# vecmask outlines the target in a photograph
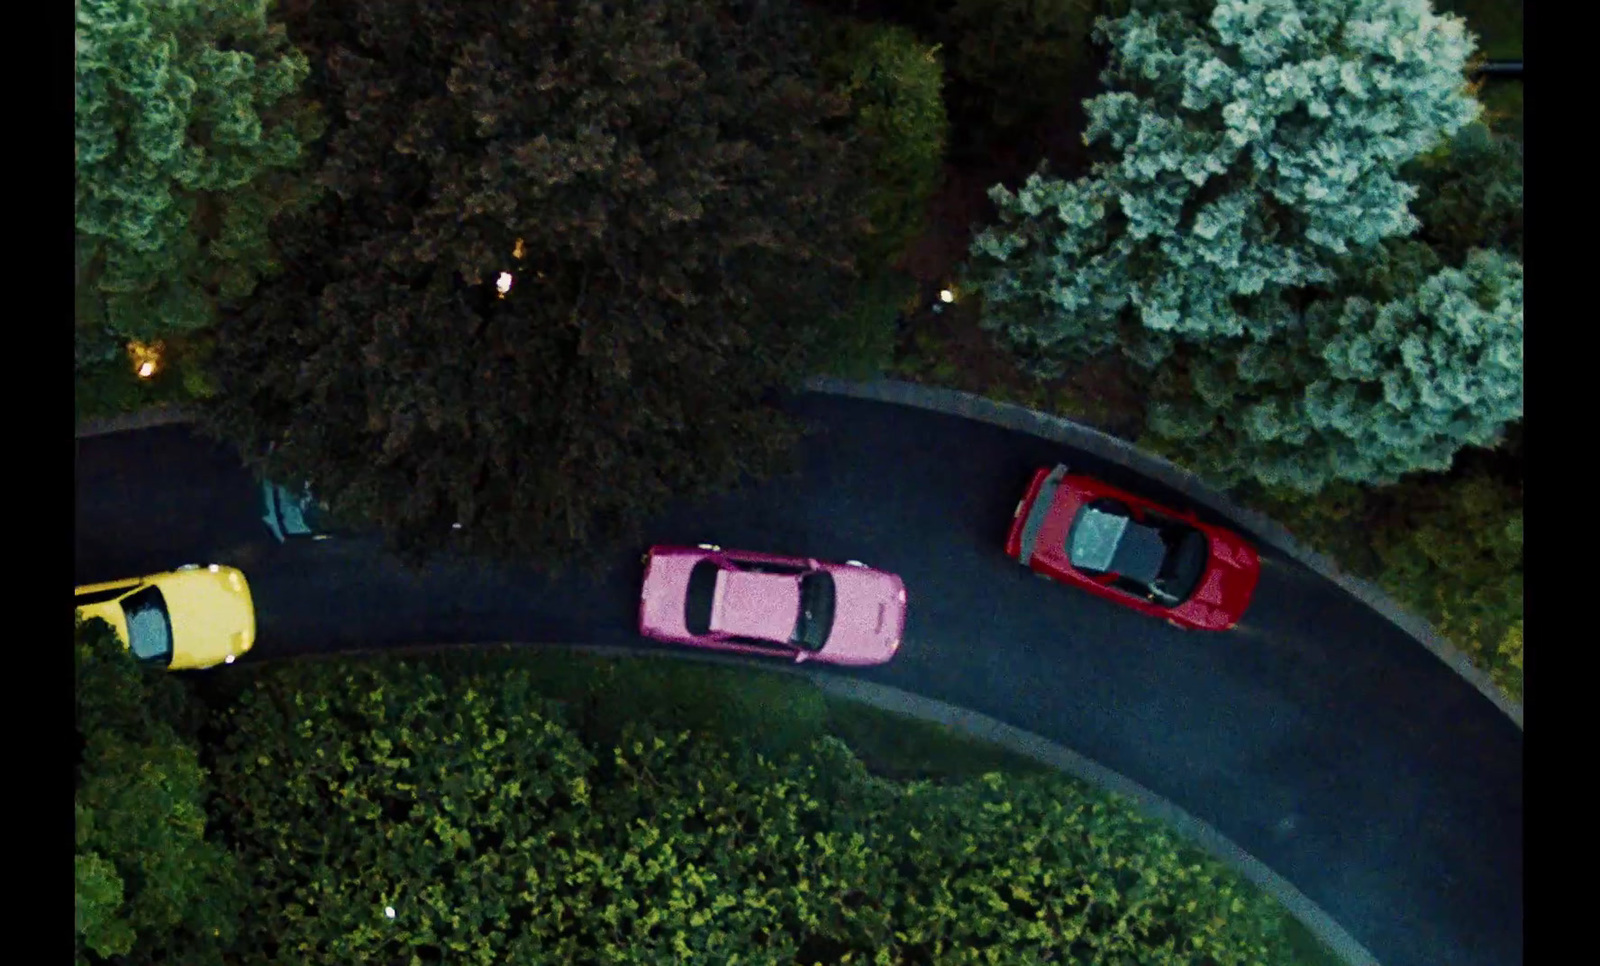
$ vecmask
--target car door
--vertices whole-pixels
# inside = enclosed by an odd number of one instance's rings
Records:
[[[797,650],[793,647],[736,635],[718,633],[711,642],[720,649],[739,653],[782,658],[793,660]]]

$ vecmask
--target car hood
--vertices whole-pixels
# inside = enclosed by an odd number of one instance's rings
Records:
[[[897,576],[867,569],[852,567],[829,568],[836,589],[834,622],[826,643],[817,656],[832,663],[860,665],[885,663],[897,652],[904,632],[906,611],[903,582]]]
[[[156,582],[167,604],[173,631],[172,669],[202,668],[224,663],[230,656],[239,657],[253,646],[256,630],[252,599],[247,582],[238,570],[222,567],[218,572],[202,569],[161,576]]]
[[[1211,555],[1199,585],[1184,606],[1188,616],[1205,626],[1216,629],[1226,629],[1241,619],[1251,600],[1259,580],[1259,557],[1253,549],[1229,538],[1208,534],[1211,544]]]

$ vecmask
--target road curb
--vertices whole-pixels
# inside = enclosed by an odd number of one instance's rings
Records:
[[[554,648],[608,658],[660,658],[734,668],[770,671],[808,680],[826,694],[872,707],[878,710],[940,725],[1031,759],[1130,801],[1139,812],[1165,825],[1238,873],[1271,897],[1349,966],[1379,966],[1377,959],[1317,904],[1219,831],[1138,783],[1060,744],[976,712],[895,688],[823,670],[763,660],[644,645],[537,644],[496,641],[473,644],[433,644],[351,650],[315,656],[322,659],[381,656],[417,657],[490,648]],[[249,662],[254,665],[304,659],[300,656],[290,656]]]
[[[1265,542],[1351,594],[1414,639],[1482,694],[1522,729],[1523,707],[1509,698],[1487,676],[1421,618],[1403,609],[1374,584],[1342,572],[1330,558],[1300,545],[1287,530],[1269,518],[1235,504],[1205,484],[1198,476],[1160,457],[1140,451],[1129,442],[1071,420],[965,392],[893,380],[853,382],[832,377],[816,377],[806,381],[804,389],[816,393],[892,403],[980,421],[1081,449],[1157,480],[1261,536]]]
[[[89,419],[78,422],[75,428],[75,438],[79,439],[121,432],[147,429],[159,426],[190,422],[195,418],[192,411],[176,404],[146,408],[135,412],[115,416]]]

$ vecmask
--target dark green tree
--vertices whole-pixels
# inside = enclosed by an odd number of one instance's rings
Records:
[[[1102,7],[1102,0],[952,0],[939,16],[938,33],[943,38],[953,80],[954,114],[966,125],[999,133],[1014,133],[1041,121],[1079,97],[1093,84],[1099,60],[1090,38],[1094,22]]]
[[[1426,243],[1446,264],[1461,264],[1472,248],[1496,249],[1523,258],[1523,147],[1521,141],[1479,122],[1465,126],[1451,141],[1408,165],[1402,172],[1404,178],[1418,188],[1419,194],[1410,206],[1420,223],[1417,239]]]
[[[164,673],[139,666],[106,623],[96,620],[76,627],[77,705],[76,726],[80,749],[76,779],[75,813],[76,957],[79,964],[118,955],[121,962],[160,962],[164,951],[182,949],[185,963],[221,963],[219,956],[233,936],[243,904],[232,854],[206,838],[206,778],[195,744],[185,733],[192,724],[182,686]]]
[[[821,319],[808,365],[814,371],[850,378],[874,378],[891,366],[899,316],[916,299],[917,282],[897,268],[900,259],[925,226],[928,205],[941,180],[949,125],[942,98],[943,64],[937,48],[922,41],[908,29],[893,25],[840,18],[826,22],[817,35],[824,76],[831,87],[848,99],[851,148],[865,166],[865,189],[862,206],[867,228],[856,245],[856,260],[863,277],[845,304]]]
[[[308,66],[260,0],[202,0],[180,3],[150,3],[137,0],[79,0],[75,5],[75,104],[76,344],[79,373],[129,368],[121,358],[126,340],[183,342],[215,319],[219,301],[247,296],[261,274],[275,267],[266,225],[274,215],[302,199],[306,189],[297,174],[305,142],[317,133],[317,114],[298,94]],[[204,373],[193,367],[185,375],[192,391],[205,392]],[[198,361],[199,352],[178,353],[183,360]]]
[[[785,465],[797,428],[771,405],[771,392],[802,377],[818,318],[840,304],[853,278],[852,250],[860,234],[860,166],[846,146],[848,100],[827,91],[806,39],[807,22],[785,3],[628,0],[619,4],[360,0],[312,7],[296,38],[314,53],[332,126],[319,179],[330,191],[316,209],[284,222],[278,236],[293,270],[262,286],[251,308],[223,324],[214,363],[221,390],[208,425],[254,458],[276,444],[268,467],[274,475],[307,480],[339,513],[373,520],[405,547],[424,552],[459,520],[468,547],[556,562],[631,535],[634,523],[670,497],[706,492]]]

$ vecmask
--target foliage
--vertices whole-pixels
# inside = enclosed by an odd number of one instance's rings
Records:
[[[899,272],[884,271],[863,280],[853,299],[841,308],[825,315],[819,324],[811,366],[812,372],[849,379],[868,380],[881,377],[892,365],[900,319],[916,305],[919,289],[915,280]]]
[[[219,950],[230,940],[243,902],[231,855],[205,839],[205,776],[193,742],[182,735],[192,723],[181,686],[161,672],[139,666],[104,622],[96,620],[76,627],[77,701],[76,727],[82,747],[76,778],[75,818],[76,961],[87,963],[91,952],[99,957],[133,953],[125,962],[161,961],[163,949],[182,944],[190,963],[219,962]]]
[[[1479,36],[1484,57],[1495,60],[1520,60],[1523,55],[1523,0],[1433,0],[1436,9],[1461,15],[1471,30]]]
[[[961,786],[896,785],[870,777],[842,742],[822,737],[780,757],[738,754],[713,732],[673,732],[633,721],[610,744],[587,749],[537,693],[541,676],[525,668],[444,672],[388,661],[323,663],[258,671],[220,730],[228,736],[216,770],[222,797],[234,813],[240,853],[258,869],[260,896],[239,962],[459,961],[464,962],[1047,962],[1067,952],[1076,962],[1135,955],[1150,963],[1284,961],[1281,913],[1208,861],[1110,800],[1057,777],[1017,780],[994,774]]]
[[[1474,251],[1463,266],[1424,273],[1432,254],[1410,242],[1387,247],[1365,267],[1368,293],[1312,302],[1294,327],[1272,340],[1246,341],[1191,358],[1187,370],[1165,369],[1152,392],[1149,429],[1212,479],[1231,485],[1247,479],[1313,493],[1334,479],[1382,484],[1419,469],[1444,470],[1463,446],[1492,446],[1507,423],[1522,417],[1522,265],[1498,252]]]
[[[824,76],[849,98],[851,123],[859,151],[867,156],[866,176],[869,187],[862,204],[871,230],[859,244],[859,263],[865,274],[874,275],[891,266],[923,228],[928,203],[938,186],[949,125],[942,100],[943,71],[937,47],[929,47],[904,27],[840,19],[821,32]]]
[[[1091,41],[1092,25],[1101,8],[1101,0],[955,0],[940,18],[939,32],[948,48],[952,76],[960,81],[956,105],[965,124],[1013,132],[1044,118],[1092,81],[1097,65]]]
[[[1002,220],[974,240],[972,274],[984,291],[987,326],[1016,348],[1027,366],[1045,375],[1061,372],[1063,360],[1121,346],[1130,357],[1150,367],[1167,358],[1178,340],[1201,342],[1247,335],[1259,342],[1295,324],[1296,316],[1284,299],[1298,289],[1333,282],[1332,260],[1415,230],[1417,221],[1406,208],[1417,191],[1399,177],[1399,168],[1472,120],[1479,107],[1466,91],[1461,72],[1472,47],[1459,19],[1434,16],[1425,0],[1358,0],[1342,5],[1302,0],[1194,0],[1181,4],[1138,3],[1126,16],[1097,23],[1097,35],[1113,48],[1104,79],[1113,89],[1089,101],[1086,143],[1103,142],[1110,153],[1088,176],[1070,183],[1035,173],[1016,193],[996,185],[991,194]]]
[[[270,218],[303,199],[304,189],[296,174],[304,143],[318,134],[317,116],[298,96],[308,66],[258,0],[201,0],[178,3],[149,3],[136,0],[80,0],[76,3],[75,120],[76,325],[79,368],[117,360],[127,339],[181,338],[212,323],[220,301],[247,296],[261,274],[276,267],[266,231]]]
[[[1522,701],[1523,565],[1523,499],[1520,487],[1512,487],[1482,472],[1454,479],[1448,487],[1429,486],[1427,480],[1404,483],[1388,498],[1393,508],[1376,535],[1376,550],[1383,564],[1378,579],[1395,592],[1403,605],[1427,616],[1439,632],[1452,641],[1505,692],[1516,700]]]
[[[772,390],[801,378],[816,321],[840,302],[852,279],[850,255],[858,234],[860,169],[840,132],[848,105],[828,93],[809,52],[805,22],[785,3],[748,4],[701,0],[574,5],[364,0],[313,7],[302,29],[327,79],[328,114],[335,119],[319,179],[332,190],[315,211],[284,224],[279,236],[296,269],[263,286],[250,310],[224,324],[213,361],[219,385],[209,427],[251,457],[276,445],[268,470],[275,478],[304,479],[342,515],[371,520],[411,551],[434,549],[458,520],[463,551],[521,555],[554,565],[634,536],[638,520],[671,497],[690,498],[784,466],[799,428],[768,403]]]
[[[1451,142],[1417,159],[1404,169],[1404,177],[1419,188],[1419,193],[1411,208],[1421,224],[1417,237],[1447,264],[1461,265],[1472,248],[1496,249],[1523,258],[1523,148],[1520,139],[1494,130],[1486,124],[1476,123],[1465,126]]]

